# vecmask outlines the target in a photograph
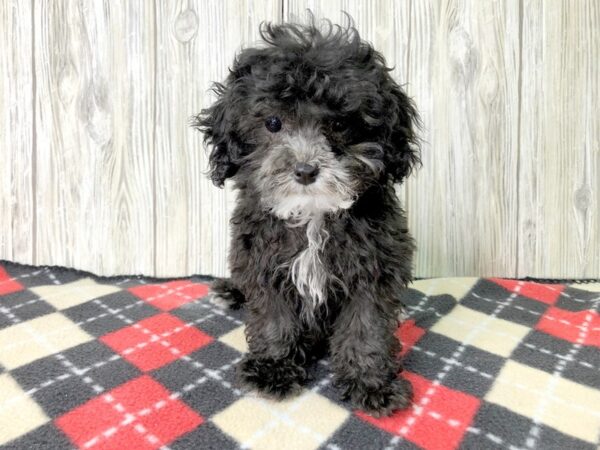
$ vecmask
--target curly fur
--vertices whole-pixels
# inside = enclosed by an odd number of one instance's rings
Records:
[[[250,351],[239,368],[244,382],[276,398],[295,392],[304,380],[306,364],[328,348],[337,384],[355,405],[375,414],[387,414],[410,403],[411,385],[399,376],[399,343],[395,336],[401,304],[398,296],[411,279],[411,264],[414,244],[406,228],[405,217],[394,191],[394,183],[400,183],[419,162],[419,150],[414,130],[419,118],[411,101],[392,78],[382,55],[361,39],[354,27],[343,28],[326,22],[320,26],[312,22],[307,25],[290,24],[261,26],[262,46],[244,49],[236,58],[225,82],[215,84],[216,102],[197,117],[195,123],[212,147],[209,158],[211,180],[219,187],[230,177],[240,194],[232,218],[232,244],[229,259],[232,279],[219,281],[212,288],[214,295],[238,307],[244,300],[248,310],[246,333]],[[293,179],[293,166],[304,162],[320,169],[313,184],[302,185]],[[268,117],[281,118],[281,131],[271,132],[264,127]]]

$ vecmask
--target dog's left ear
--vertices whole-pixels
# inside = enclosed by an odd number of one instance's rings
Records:
[[[210,107],[203,109],[199,115],[193,118],[192,125],[204,133],[204,141],[213,147],[209,155],[209,170],[212,183],[221,188],[226,179],[235,175],[239,168],[239,161],[243,152],[241,143],[235,131],[235,111],[232,100],[232,89],[228,80],[225,84],[215,83],[213,90],[217,95],[217,100]]]
[[[385,165],[388,176],[395,182],[399,183],[403,181],[415,168],[421,164],[419,143],[415,131],[420,125],[420,120],[414,104],[398,85],[393,82],[388,94],[388,102],[390,106],[389,113],[387,117],[389,138],[386,146],[385,157]]]

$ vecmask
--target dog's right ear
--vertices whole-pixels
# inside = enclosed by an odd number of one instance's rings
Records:
[[[242,154],[241,145],[235,131],[235,125],[234,108],[232,108],[231,93],[226,84],[215,83],[213,90],[217,96],[217,100],[210,107],[203,109],[199,115],[193,118],[192,126],[204,133],[204,141],[212,147],[209,156],[209,170],[212,183],[221,188],[226,179],[235,175],[239,168],[239,161]]]

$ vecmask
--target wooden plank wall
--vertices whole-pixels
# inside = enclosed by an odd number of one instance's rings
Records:
[[[519,206],[517,272],[521,276],[528,273],[564,276],[600,277],[600,2],[595,0],[561,1],[528,0],[523,3],[520,136],[519,179]]]
[[[35,173],[33,96],[34,90],[34,79],[32,74],[33,48],[32,6],[30,2],[14,0],[0,3],[0,71],[0,258],[31,262],[34,257],[34,241],[32,237],[35,229],[34,194],[33,184]]]
[[[154,122],[155,114],[154,83],[155,65],[155,14],[151,4],[144,2],[137,5],[127,2],[95,1],[90,2],[35,0],[34,7],[35,51],[34,55],[36,143],[36,182],[35,203],[37,227],[34,234],[36,263],[71,266],[102,273],[109,273],[126,269],[147,273],[154,271],[154,198],[152,189],[155,167]]]
[[[188,0],[144,2],[12,0],[0,3],[0,159],[0,258],[28,263],[66,265],[105,274],[132,273],[167,276],[197,273],[225,275],[229,215],[236,193],[214,188],[205,175],[207,157],[199,135],[188,127],[189,117],[211,102],[210,82],[223,79],[236,50],[257,40],[260,21],[304,20],[307,10],[344,24],[343,10],[352,15],[362,36],[384,53],[396,76],[415,100],[423,118],[423,168],[397,191],[407,207],[411,226],[419,247],[416,263],[416,276],[475,275],[560,277],[600,277],[600,4],[594,0],[327,0]]]

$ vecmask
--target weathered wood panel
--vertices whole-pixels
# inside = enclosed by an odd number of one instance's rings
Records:
[[[410,225],[418,241],[416,272],[419,276],[456,275],[497,275],[512,276],[516,275],[518,125],[519,89],[519,3],[514,1],[460,1],[447,0],[438,2],[413,1],[411,13],[411,44],[409,62],[409,94],[413,95],[423,119],[423,167],[414,179],[407,182]]]
[[[154,201],[153,197],[154,163],[153,135],[155,118],[154,101],[155,46],[154,9],[151,3],[99,1],[80,2],[70,1],[36,1],[35,6],[36,111],[37,163],[36,167],[37,241],[37,263],[72,266],[105,274],[129,272],[154,273]]]
[[[209,89],[212,82],[224,79],[236,53],[242,46],[251,44],[258,39],[258,28],[261,21],[279,21],[281,17],[281,3],[277,1],[237,1],[231,0],[210,2],[199,0],[190,2],[157,2],[157,11],[156,146],[156,275],[179,275],[187,273],[202,273],[223,274],[227,272],[226,257],[229,240],[228,220],[235,196],[229,186],[221,190],[212,185],[205,173],[207,166],[206,152],[200,134],[189,127],[189,118],[215,99]]]
[[[207,157],[199,135],[188,127],[188,118],[215,99],[208,90],[212,81],[223,79],[237,48],[254,43],[261,20],[304,19],[308,7],[321,17],[344,23],[343,10],[353,17],[362,36],[383,52],[395,75],[415,100],[423,118],[423,168],[400,189],[419,248],[416,261],[416,276],[464,275],[600,277],[600,122],[597,117],[600,100],[600,5],[593,0],[495,0],[378,0],[289,0],[163,1],[147,2],[3,1],[0,11],[0,258],[79,267],[103,274],[139,272],[158,275],[225,274],[229,216],[236,196],[229,190],[216,190],[205,175]]]
[[[24,262],[32,262],[34,256],[32,235],[34,224],[33,193],[33,98],[34,82],[32,74],[33,52],[32,39],[33,35],[31,1],[0,1],[0,70],[0,258]]]
[[[532,274],[547,277],[600,277],[600,3],[594,0],[568,1],[537,1],[525,0],[523,5],[521,98],[519,186],[519,239],[518,272],[520,276]]]

